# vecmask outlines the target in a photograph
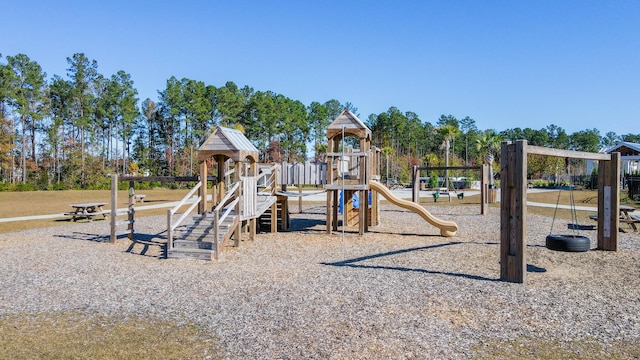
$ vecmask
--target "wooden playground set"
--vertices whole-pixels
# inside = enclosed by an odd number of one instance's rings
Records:
[[[436,218],[419,203],[419,180],[421,171],[440,170],[472,170],[481,172],[481,214],[487,214],[489,199],[488,166],[441,168],[413,167],[413,201],[399,198],[380,182],[380,150],[371,146],[371,131],[358,117],[346,109],[327,128],[328,149],[325,163],[310,168],[286,167],[276,164],[258,164],[258,149],[239,131],[219,126],[198,150],[200,177],[112,177],[111,242],[116,242],[117,190],[118,181],[129,181],[129,206],[125,223],[130,238],[134,237],[135,181],[189,181],[197,183],[178,204],[167,211],[167,235],[166,258],[218,259],[223,248],[230,244],[238,247],[245,233],[253,241],[258,229],[273,232],[290,230],[289,198],[295,196],[302,200],[301,184],[323,185],[322,192],[326,192],[326,230],[328,234],[337,233],[340,225],[344,227],[357,227],[361,235],[380,223],[379,201],[380,194],[392,204],[417,214],[429,224],[439,229],[442,237],[455,237],[459,227],[455,222]],[[502,151],[500,259],[502,280],[520,283],[526,282],[526,165],[527,153],[574,158],[599,160],[598,223],[598,249],[617,251],[619,198],[620,159],[616,154],[597,154],[527,146],[527,141],[503,142]],[[357,137],[359,147],[354,149],[346,145],[346,137]],[[211,176],[207,165],[211,158],[216,165],[217,176]],[[288,186],[298,185],[298,192],[287,190]],[[343,215],[341,224],[339,214],[342,210]],[[354,199],[361,199],[355,207]]]

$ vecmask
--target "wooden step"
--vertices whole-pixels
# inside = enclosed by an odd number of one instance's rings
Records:
[[[176,229],[176,233],[189,234],[208,234],[213,235],[215,231],[214,225],[192,225],[190,226]],[[233,226],[234,222],[225,222],[219,225],[219,233],[224,233],[228,232],[231,227]]]
[[[212,250],[195,248],[173,248],[167,251],[167,258],[186,258],[195,259],[206,260],[210,261],[215,259],[214,253]]]
[[[225,241],[230,236],[229,231],[238,223],[237,216],[233,215],[229,215],[219,226],[218,238],[214,239],[215,230],[213,213],[197,214],[192,217],[193,222],[189,224],[184,224],[176,228],[173,237],[173,248],[167,252],[167,258],[191,258],[207,260],[212,260],[216,258],[213,250],[216,240],[221,249],[226,242]]]
[[[173,247],[181,249],[187,248],[192,249],[203,249],[212,250],[214,249],[214,245],[213,241],[196,241],[185,239],[181,239],[179,240],[174,240]]]

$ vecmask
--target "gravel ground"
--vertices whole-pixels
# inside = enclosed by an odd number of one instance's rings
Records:
[[[384,204],[380,216],[382,224],[361,237],[354,228],[334,235],[325,234],[325,205],[307,205],[302,214],[292,214],[292,232],[258,235],[256,240],[225,251],[218,262],[163,258],[165,216],[136,219],[137,242],[122,238],[114,245],[108,244],[109,222],[81,223],[0,235],[0,314],[77,311],[112,316],[132,315],[204,324],[214,329],[228,358],[324,358],[328,359],[429,358],[467,358],[488,339],[500,341],[518,338],[566,341],[594,340],[604,344],[616,341],[638,341],[640,334],[640,234],[620,233],[620,252],[591,251],[582,253],[553,252],[543,246],[551,225],[550,218],[528,215],[527,285],[513,284],[499,281],[499,210],[492,207],[488,216],[479,215],[478,207],[437,207],[430,209],[437,217],[459,223],[458,237],[444,238],[414,213]],[[595,230],[580,233],[591,237],[595,249]]]

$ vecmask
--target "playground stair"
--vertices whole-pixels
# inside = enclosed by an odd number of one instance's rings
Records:
[[[290,215],[288,207],[288,200],[284,196],[284,200],[280,199],[276,202],[277,208],[276,212],[277,230],[280,231],[287,231],[290,227]],[[272,214],[271,207],[269,207],[261,214],[258,220],[259,224],[258,228],[262,231],[269,232],[271,231]],[[283,213],[285,218],[283,219]]]
[[[190,258],[206,260],[213,260],[217,258],[215,242],[217,241],[217,249],[218,253],[227,244],[230,239],[234,229],[236,229],[239,221],[237,216],[233,212],[219,225],[218,238],[215,240],[215,228],[214,221],[215,217],[213,213],[209,213],[201,215],[194,215],[192,219],[192,223],[183,225],[176,228],[172,249],[167,251],[167,258]]]

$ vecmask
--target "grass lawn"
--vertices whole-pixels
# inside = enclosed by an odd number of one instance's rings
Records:
[[[213,331],[194,324],[177,324],[173,322],[152,320],[141,318],[129,318],[123,319],[76,313],[47,313],[38,315],[18,314],[0,316],[0,360],[7,359],[147,359],[217,359],[222,358],[217,347],[217,340]]]
[[[0,192],[0,218],[5,218],[36,215],[60,214],[73,210],[69,204],[93,202],[106,202],[105,210],[110,208],[111,194],[110,190],[67,190],[65,191],[4,192]],[[47,219],[9,222],[0,223],[0,233],[4,233],[28,229],[61,225],[68,225],[71,221],[67,218],[59,218],[57,219]],[[189,189],[172,190],[168,189],[152,189],[150,190],[139,190],[135,193],[147,195],[143,204],[138,202],[136,206],[156,204],[180,200],[186,195]],[[167,208],[136,210],[136,216],[145,216],[166,214]],[[118,192],[118,208],[126,208],[128,204],[128,192],[124,190]]]

